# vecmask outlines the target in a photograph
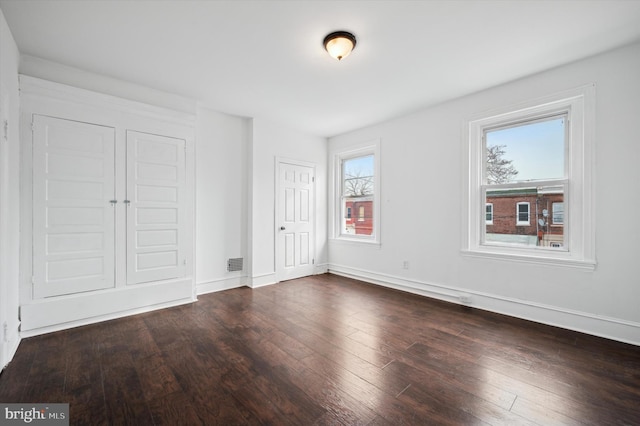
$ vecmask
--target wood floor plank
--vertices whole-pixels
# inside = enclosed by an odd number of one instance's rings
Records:
[[[155,400],[160,399],[168,393],[173,394],[178,393],[182,393],[182,389],[174,375],[172,370],[166,364],[163,357],[157,353],[144,358],[135,358],[134,364],[141,387],[143,391],[145,400]]]
[[[455,407],[462,411],[466,414],[458,413],[460,421],[466,424],[473,422],[477,419],[490,424],[534,424],[510,412],[511,407],[517,396],[501,394],[496,398],[483,391],[481,382],[477,381],[469,383],[454,374],[438,374],[433,370],[427,371],[421,370],[400,362],[394,362],[385,368],[395,374],[401,375],[410,380],[411,385],[399,398],[409,397],[419,401],[428,396],[430,400],[436,402],[438,407]],[[467,414],[472,416],[474,418],[468,418]],[[480,393],[484,398],[478,397]]]
[[[106,405],[101,407],[89,407],[70,405],[70,424],[81,425],[104,426],[110,425],[106,411]]]
[[[344,384],[325,376],[322,376],[310,369],[305,369],[301,374],[291,377],[292,381],[302,388],[320,404],[327,412],[331,414],[330,418],[344,425],[365,425],[371,422],[377,415],[373,408],[369,405],[363,404],[358,393],[349,392],[349,388],[345,388]],[[315,424],[320,424],[318,420]]]
[[[314,424],[322,424],[322,418],[331,424],[338,424],[353,425],[366,424],[374,419],[376,414],[370,409],[362,404],[359,399],[344,391],[342,386],[336,384],[326,376],[320,375],[308,368],[304,364],[269,340],[263,340],[259,342],[259,354],[269,365],[273,370],[278,372],[283,379],[290,382],[311,397],[326,411]],[[327,412],[331,414],[326,416]]]
[[[103,370],[103,382],[108,422],[112,424],[154,423],[144,396],[144,392],[131,356],[127,351],[120,350],[120,345],[115,345],[110,352],[105,350],[101,362]]]
[[[542,425],[558,424],[561,425],[576,425],[576,426],[585,424],[584,421],[580,421],[576,419],[549,408],[549,407],[534,403],[524,398],[518,398],[515,402],[511,412],[521,415],[522,417],[530,419],[537,424]],[[593,424],[590,421],[589,424]]]
[[[538,424],[623,425],[638,424],[640,414],[640,347],[455,305],[328,274],[323,274],[256,289],[240,288],[201,296],[194,303],[22,340],[14,359],[0,375],[0,402],[69,402],[72,425],[150,424],[211,425],[381,425]]]
[[[207,391],[192,395],[188,397],[200,421],[204,425],[258,425],[263,424],[258,417],[257,417],[232,395],[225,393],[220,394],[210,389]]]
[[[78,351],[69,352],[67,359],[66,374],[64,388],[64,394],[71,396],[66,402],[79,409],[89,409],[104,410],[104,391],[102,377],[102,371],[100,363],[96,361],[95,353],[89,352]]]
[[[448,359],[439,359],[431,357],[417,357],[405,354],[384,368],[390,372],[395,370],[397,375],[404,371],[403,376],[408,378],[411,383],[416,384],[425,381],[435,382],[444,389],[451,385],[456,389],[467,393],[503,409],[509,410],[516,398],[515,394],[485,381],[481,371],[472,366],[461,367],[460,361]],[[406,373],[408,367],[411,373]],[[398,368],[405,366],[404,370]]]
[[[180,425],[193,425],[204,424],[197,414],[197,410],[190,401],[181,391],[166,395],[166,394],[149,402],[149,407],[153,420],[153,425],[165,425],[169,426]]]
[[[415,414],[420,414],[420,418],[424,421],[432,422],[436,424],[463,425],[488,425],[490,424],[470,413],[465,410],[469,410],[468,406],[460,406],[460,401],[456,401],[455,398],[443,405],[441,401],[447,397],[435,398],[433,393],[429,392],[425,392],[423,387],[414,386],[410,386],[397,398],[412,408]]]
[[[37,338],[29,338],[22,341],[17,353],[9,367],[5,368],[0,375],[0,402],[13,403],[25,401],[24,394],[32,365],[38,349]]]
[[[28,374],[24,392],[22,398],[24,402],[39,402],[37,401],[56,403],[63,402],[65,377],[67,368],[67,359],[58,356],[58,345],[49,345],[45,343],[42,348],[40,348],[35,356]]]

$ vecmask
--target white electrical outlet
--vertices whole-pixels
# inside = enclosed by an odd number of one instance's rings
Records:
[[[409,269],[409,261],[405,261],[407,260],[403,261],[403,269]]]

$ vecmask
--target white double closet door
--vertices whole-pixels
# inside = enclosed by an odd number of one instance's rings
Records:
[[[183,277],[185,273],[184,246],[185,140],[129,130],[119,146],[114,128],[34,114],[33,123],[33,299],[98,290],[133,284]],[[117,176],[118,170],[124,170],[124,176]],[[117,259],[126,259],[124,266]],[[116,254],[126,250],[126,256]],[[124,275],[126,280],[117,282]]]

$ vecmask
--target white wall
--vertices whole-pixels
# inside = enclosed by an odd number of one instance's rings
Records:
[[[363,141],[381,138],[381,247],[346,244],[330,239],[329,267],[332,271],[454,302],[462,291],[471,293],[473,306],[634,343],[640,345],[640,248],[640,237],[632,212],[640,211],[640,119],[640,44],[636,44],[475,94],[401,118],[329,139],[329,150],[338,150]],[[466,151],[463,146],[464,127],[471,115],[589,84],[596,83],[596,253],[598,264],[595,271],[587,272],[566,268],[465,257],[461,256],[462,193]],[[403,260],[411,262],[408,270],[401,269]]]
[[[327,142],[325,138],[302,133],[288,126],[259,118],[254,118],[253,122],[250,165],[250,216],[249,220],[252,264],[250,285],[254,287],[276,282],[275,269],[275,162],[277,157],[316,163],[316,272],[323,272],[327,258],[326,230],[327,178]]]
[[[121,80],[72,67],[40,58],[27,55],[20,55],[19,73],[75,87],[112,95],[118,97],[191,114],[196,114],[196,103],[192,99]]]
[[[245,284],[249,263],[247,246],[248,242],[247,226],[248,210],[248,150],[251,133],[251,120],[224,114],[200,107],[197,114],[196,131],[196,283],[198,294],[241,286]],[[227,272],[227,258],[244,257],[244,270],[240,272]]]
[[[11,359],[19,343],[18,327],[19,285],[19,158],[20,153],[19,138],[19,108],[18,69],[19,53],[3,14],[0,10],[0,370]],[[8,124],[7,140],[4,136],[4,121]],[[6,324],[6,336],[4,327]]]

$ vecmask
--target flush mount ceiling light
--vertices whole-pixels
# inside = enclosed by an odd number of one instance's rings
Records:
[[[328,53],[337,60],[340,60],[348,56],[355,47],[356,43],[356,39],[354,35],[345,31],[337,31],[327,35],[324,40],[323,44]]]

